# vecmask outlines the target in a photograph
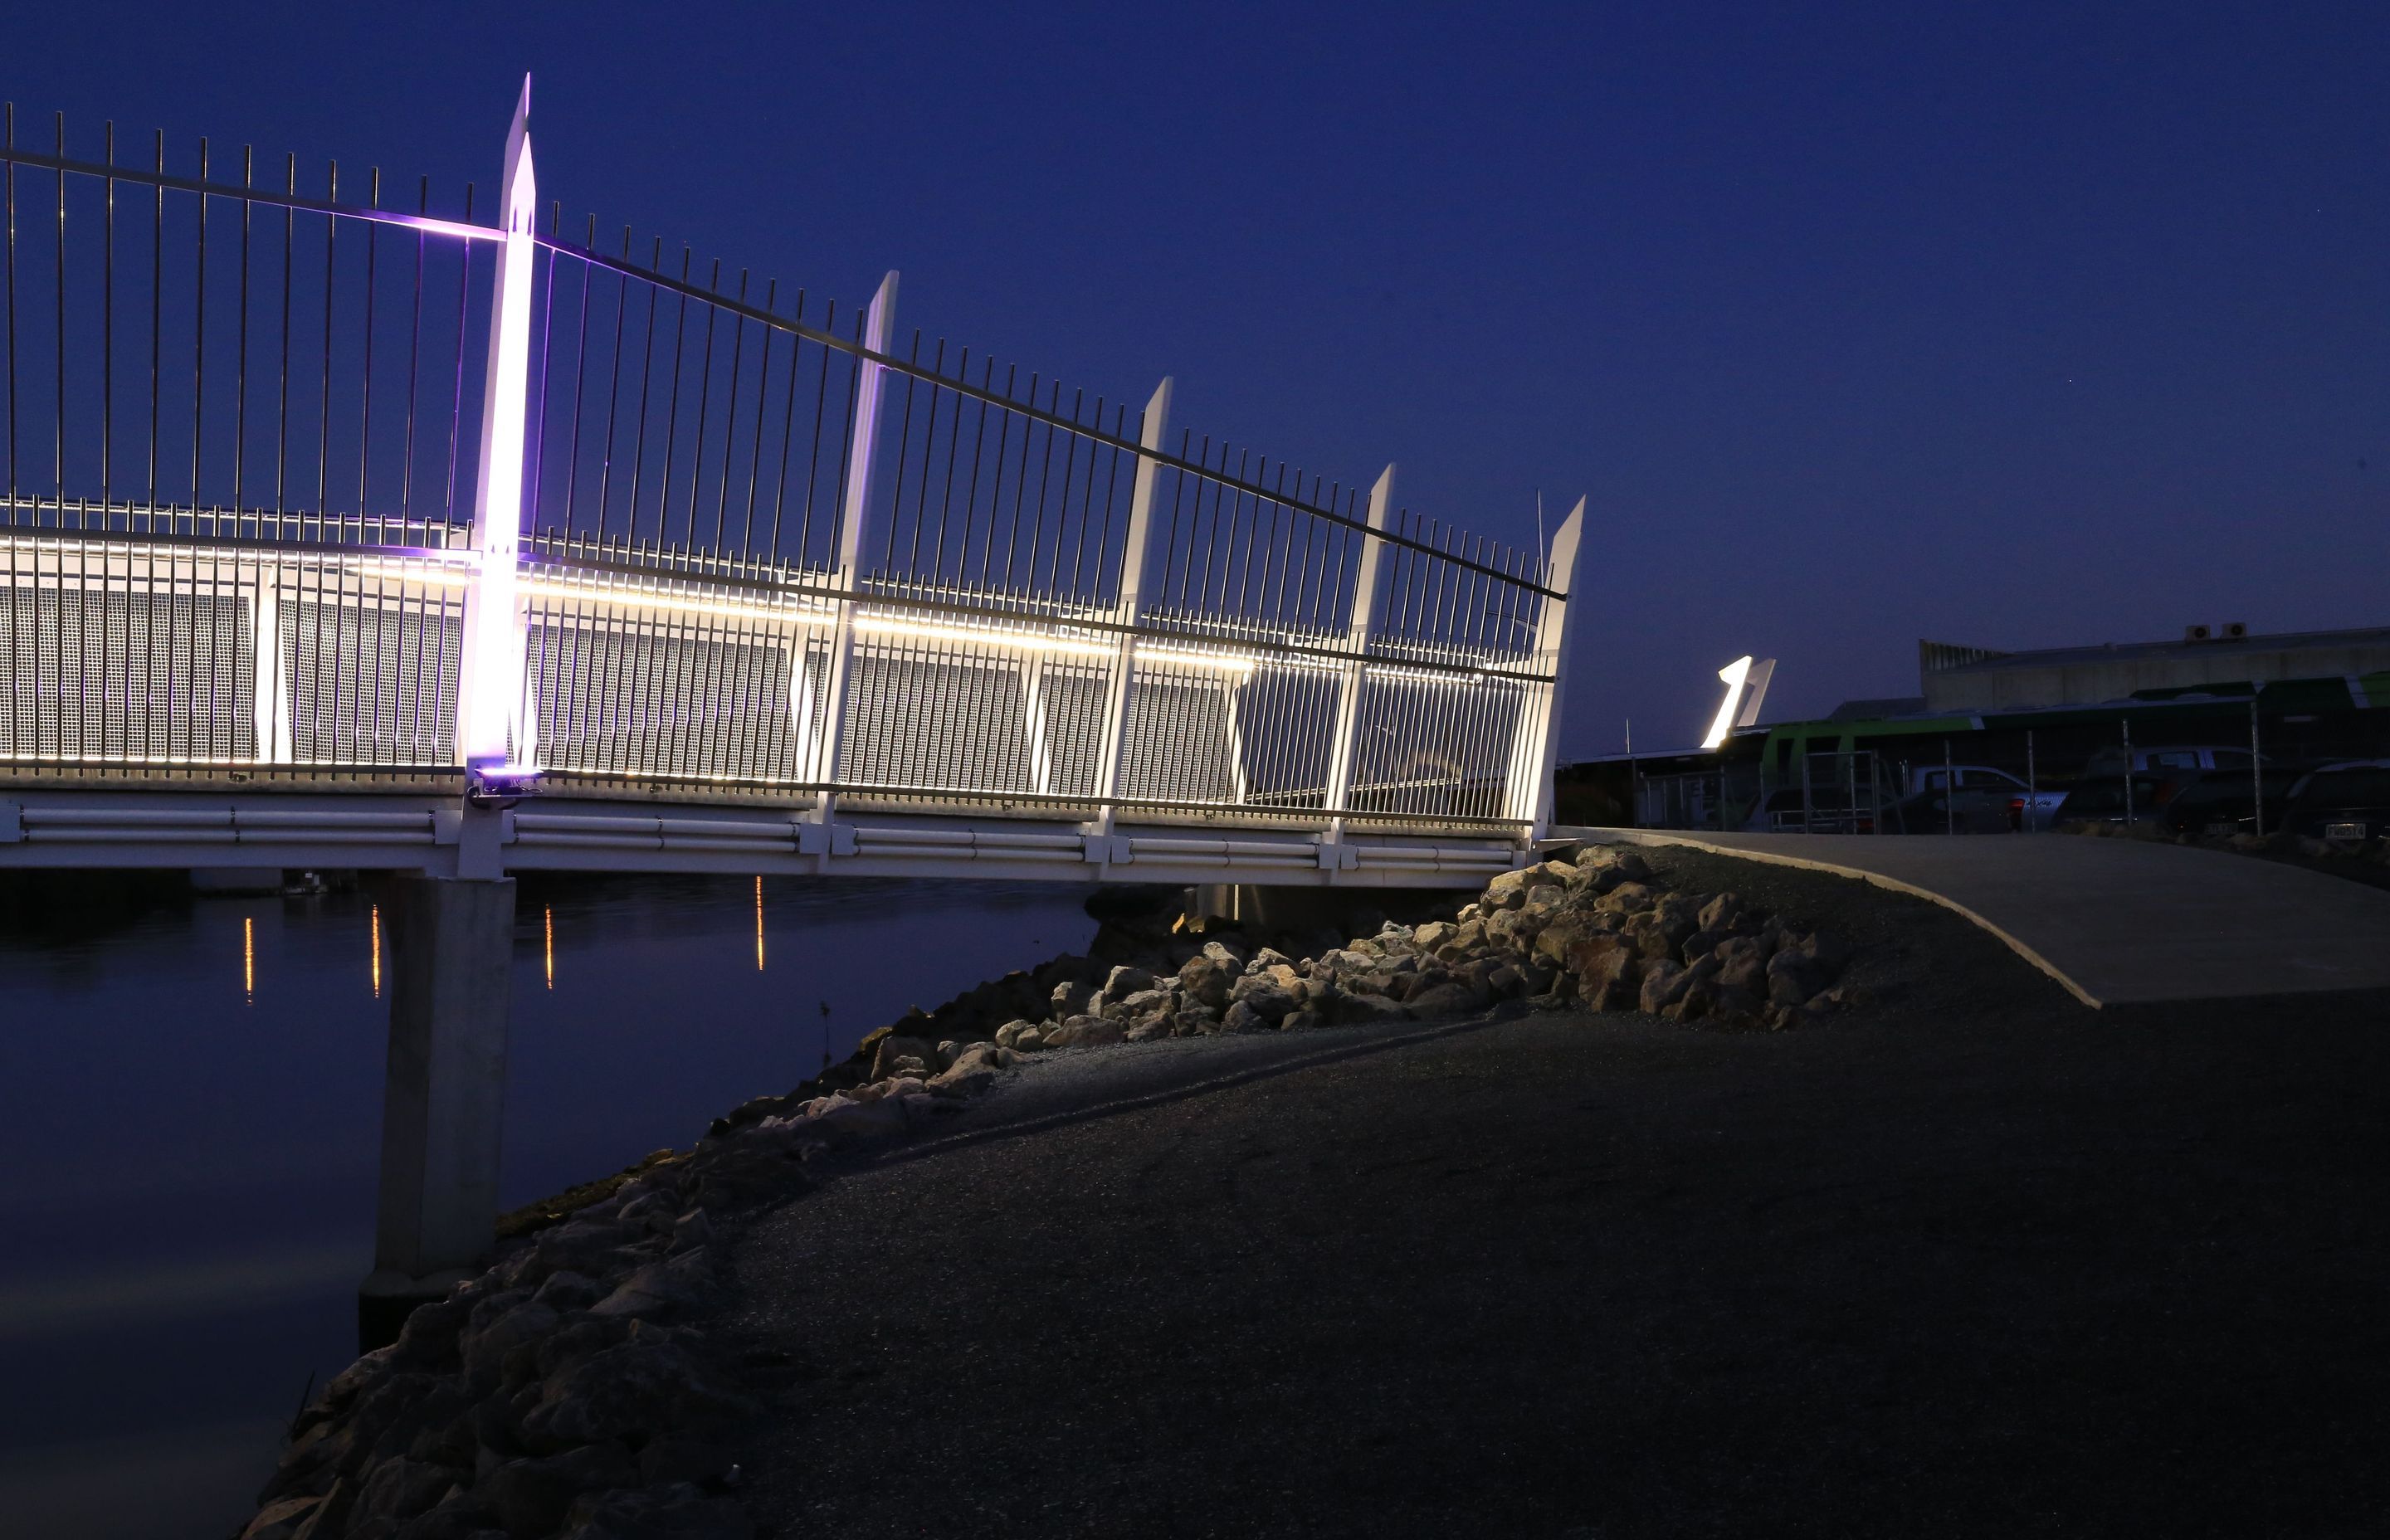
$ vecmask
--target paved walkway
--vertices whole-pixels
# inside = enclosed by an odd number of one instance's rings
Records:
[[[2390,987],[2390,892],[2266,860],[2167,844],[2080,837],[1769,835],[1592,828],[1554,832],[1623,842],[1684,845],[1852,876],[1929,899],[1967,915],[2093,1006]]]

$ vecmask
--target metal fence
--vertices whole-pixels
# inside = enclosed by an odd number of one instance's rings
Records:
[[[1135,406],[894,326],[895,276],[854,311],[624,235],[608,242],[536,199],[525,91],[495,200],[467,188],[443,207],[418,181],[408,209],[390,209],[378,171],[349,203],[336,167],[303,190],[294,160],[266,172],[243,149],[237,180],[203,141],[177,165],[161,136],[131,165],[108,130],[98,160],[71,159],[62,119],[37,150],[4,124],[6,529],[10,582],[0,755],[20,768],[453,774],[468,765],[592,792],[714,788],[820,806],[835,798],[1274,819],[1520,826],[1545,816],[1561,640],[1582,505],[1546,554],[1508,550],[1394,505],[1391,470],[1366,490],[1168,425],[1169,382]]]

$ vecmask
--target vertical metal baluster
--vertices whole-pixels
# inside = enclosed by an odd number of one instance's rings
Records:
[[[1073,578],[1069,597],[1073,607],[1092,602],[1100,597],[1104,579],[1099,557],[1109,545],[1109,507],[1103,510],[1100,520],[1095,501],[1094,489],[1099,462],[1104,458],[1107,450],[1104,414],[1108,403],[1105,397],[1098,395],[1090,418],[1090,429],[1086,435],[1087,451],[1080,494],[1080,508],[1073,558]],[[1092,569],[1092,587],[1083,593],[1081,587],[1086,537],[1092,528],[1099,537],[1099,564]],[[1114,417],[1122,416],[1116,407]]]
[[[199,140],[199,177],[202,189],[196,197],[197,214],[194,347],[194,379],[190,490],[193,537],[199,536],[199,511],[201,501],[201,456],[204,424],[204,343],[206,333],[206,276],[208,194],[205,190],[209,173],[209,146],[204,135]],[[194,648],[196,656],[199,594],[196,567],[194,571]],[[209,535],[220,534],[220,520],[211,519]],[[215,706],[212,679],[211,712]]]
[[[279,382],[277,399],[277,440],[276,482],[276,528],[277,536],[284,533],[285,490],[287,472],[290,308],[292,289],[292,256],[295,227],[293,207],[287,202],[283,207],[284,216],[280,343],[279,348]],[[296,196],[295,154],[289,154],[286,162],[286,195]]]
[[[758,366],[758,385],[751,445],[750,480],[742,525],[740,550],[752,564],[754,558],[752,545],[753,521],[760,481],[761,453],[765,438],[765,413],[769,389],[772,350],[777,326],[767,324],[762,326],[763,346]],[[763,307],[767,314],[777,314],[777,278],[769,279]]]
[[[893,548],[898,526],[902,520],[902,496],[906,461],[921,334],[919,328],[914,329],[907,361],[914,366],[905,372],[905,395],[895,457],[895,480],[891,499],[880,573],[890,575],[893,573]],[[858,473],[867,474],[868,467],[858,467]]]
[[[821,359],[817,373],[814,426],[809,450],[807,481],[797,550],[797,561],[801,568],[810,561],[810,527],[818,479],[821,434],[828,394],[828,372],[833,349],[825,344],[818,348]],[[822,329],[828,335],[835,336],[835,299],[827,302]],[[802,349],[802,339],[792,348],[790,365],[790,403],[792,411],[796,371]],[[776,501],[773,548],[777,558],[781,514],[780,505]],[[802,320],[804,293],[801,289],[797,310],[798,318]],[[782,479],[782,496],[786,484],[784,469]]]
[[[635,430],[634,464],[628,501],[629,523],[626,537],[633,546],[636,545],[640,500],[639,487],[643,472],[648,397],[652,378],[654,329],[661,291],[655,284],[647,285],[649,302],[640,380],[639,410]],[[660,272],[661,239],[657,237],[651,252],[650,272]]]
[[[1016,478],[1015,501],[1011,520],[1007,528],[1007,556],[1004,588],[1008,593],[1016,592],[1012,578],[1025,498],[1029,445],[1034,428],[1034,418],[1023,416],[1020,467]],[[1028,391],[1028,404],[1034,410],[1040,376],[1033,370]],[[1030,568],[1034,575],[1034,547],[1033,543],[1030,559]]]
[[[1074,390],[1073,404],[1070,418],[1074,430],[1065,431],[1065,459],[1059,481],[1055,545],[1049,561],[1047,592],[1053,600],[1064,600],[1072,596],[1060,585],[1059,572],[1062,541],[1066,531],[1073,532],[1074,567],[1077,561],[1077,542],[1084,531],[1084,509],[1080,520],[1073,521],[1070,514],[1070,495],[1076,465],[1076,448],[1081,435],[1074,429],[1081,419],[1085,390]],[[1059,407],[1059,389],[1055,398]]]
[[[457,289],[456,320],[457,343],[453,374],[452,409],[443,497],[443,540],[456,537],[456,485],[460,458],[462,392],[469,307],[469,286],[473,247],[469,241],[459,246],[459,280]],[[469,182],[465,186],[465,222],[470,224],[476,186]]]
[[[574,384],[562,528],[568,541],[572,535],[578,473],[581,458],[581,431],[584,419],[584,402],[588,368],[586,343],[590,295],[596,269],[585,257],[578,266],[580,288],[574,352]],[[588,227],[584,245],[585,252],[594,251],[596,215],[588,215]],[[552,260],[550,271],[551,292],[556,268]]]
[[[789,462],[790,457],[797,389],[797,373],[804,340],[792,327],[788,379],[784,390],[784,406],[780,451],[776,476],[775,498],[767,560],[776,569],[781,568],[780,546],[781,519],[786,498]],[[792,640],[790,654],[793,670],[802,660],[802,643]],[[796,306],[795,324],[802,324],[805,291],[800,289]],[[765,402],[759,386],[758,422],[758,443],[760,448],[762,415]],[[794,564],[802,571],[805,556],[802,537]],[[828,350],[823,350],[826,366]]]
[[[976,496],[984,443],[984,428],[991,405],[983,393],[978,400],[970,481],[966,492],[964,525],[958,540],[957,584],[962,586],[971,586],[969,549],[971,533],[976,519]],[[983,359],[983,392],[986,391],[992,382],[993,358]],[[984,587],[983,571],[977,586]]]
[[[366,539],[366,520],[370,498],[369,482],[373,358],[379,222],[367,221],[363,328],[357,494],[355,508],[359,540]],[[379,209],[379,171],[378,166],[368,169],[368,207]],[[386,519],[375,516],[373,539],[376,544],[387,544]]]
[[[993,590],[999,586],[994,575],[993,552],[994,537],[1002,514],[1001,491],[1005,466],[1009,456],[1009,426],[1015,413],[1005,406],[998,409],[999,437],[996,458],[996,475],[992,483],[990,517],[983,545],[981,567],[981,585],[983,590]],[[1012,400],[1018,365],[1009,365],[1004,399],[1009,404]],[[1009,553],[1008,549],[1008,574],[1009,568]]]
[[[162,129],[154,132],[154,173],[161,180],[153,184],[152,305],[150,334],[150,413],[146,498],[150,530],[156,529],[157,473],[160,430],[160,388],[162,310],[162,223],[164,159],[164,135]]]
[[[743,312],[734,316],[734,346],[730,367],[729,390],[718,493],[714,547],[721,552],[726,524],[727,493],[731,476],[731,457],[735,438],[739,394],[743,359],[743,335],[747,321]],[[749,269],[741,268],[737,301],[744,307],[749,286]],[[712,330],[709,320],[708,346],[710,355]],[[739,555],[747,554],[743,539]]]
[[[959,419],[965,393],[958,390],[953,392],[953,404],[948,430],[948,454],[942,490],[942,503],[934,576],[935,582],[944,583],[944,537],[951,520],[952,494],[956,479],[955,473],[959,446]],[[957,379],[967,386],[969,352],[966,346],[959,354]],[[960,584],[959,563],[956,582]]]
[[[249,348],[250,262],[253,204],[247,192],[253,186],[253,147],[244,146],[239,250],[238,301],[237,328],[236,428],[234,450],[233,507],[236,534],[243,533],[246,451],[246,369]],[[259,533],[254,526],[248,533]]]
[[[7,419],[9,524],[19,522],[19,443],[18,427],[19,414],[17,278],[18,270],[17,232],[16,163],[12,159],[0,168],[0,178],[5,178],[6,225],[6,287]],[[0,143],[14,150],[14,102],[5,105],[5,120],[0,122]]]
[[[1106,493],[1095,566],[1096,590],[1088,597],[1090,604],[1100,604],[1102,599],[1103,574],[1107,571],[1110,553],[1109,541],[1117,490],[1117,476],[1122,452],[1116,442],[1108,452],[1106,472]],[[1117,441],[1123,439],[1125,424],[1125,406],[1124,403],[1115,405],[1111,438]],[[1090,472],[1092,478],[1093,456],[1091,455]]]
[[[931,374],[922,455],[906,568],[907,575],[919,581],[919,547],[926,513],[926,497],[941,386],[937,379],[942,375],[945,339],[940,338],[937,344]],[[898,470],[892,507],[891,533],[893,537],[895,521],[900,519],[905,461],[909,450],[909,429],[913,379],[908,374],[906,421],[899,440]],[[916,330],[913,354],[917,363],[920,333]]]
[[[685,519],[686,539],[691,550],[697,547],[695,526],[704,459],[706,420],[710,405],[711,369],[718,305],[710,302],[705,304],[705,334],[700,364],[699,413],[692,437],[693,449]],[[708,295],[718,294],[720,262],[717,257],[712,265],[708,285]],[[720,548],[718,529],[714,549]],[[668,446],[667,468],[671,462],[671,452]]]
[[[66,223],[67,213],[66,173],[62,169],[57,173],[58,194],[56,237],[57,281],[55,285],[57,375],[55,462],[57,526],[64,529],[66,520],[64,462],[66,392]],[[55,115],[56,154],[62,161],[66,156],[62,111]]]
[[[332,513],[328,506],[328,475],[331,375],[336,281],[335,257],[338,217],[328,213],[325,217],[325,284],[319,410],[318,481],[316,509],[318,539],[335,539],[327,529]],[[328,170],[328,201],[338,203],[337,161],[331,161]]]
[[[113,264],[116,204],[114,177],[109,174],[103,176],[104,193],[102,314],[103,345],[101,350],[102,418],[100,480],[102,530],[108,529],[112,517],[113,313]],[[114,163],[114,126],[111,120],[104,125],[104,165],[112,171]],[[102,712],[104,753],[106,704],[103,681]]]
[[[628,273],[617,275],[618,300],[611,354],[606,434],[602,445],[597,533],[601,547],[605,543],[610,502],[610,474],[616,442],[623,328],[630,281]],[[630,259],[632,233],[629,225],[623,226],[622,259],[626,267]]]
[[[1040,422],[1035,425],[1044,429],[1044,441],[1040,457],[1038,483],[1039,498],[1031,526],[1026,567],[1021,593],[1024,597],[1039,593],[1036,574],[1036,562],[1044,543],[1046,498],[1051,472],[1051,451],[1055,431],[1050,422]],[[1049,411],[1059,408],[1059,383],[1058,379],[1049,386]],[[1026,435],[1024,435],[1024,455],[1021,492],[1026,493]],[[1034,410],[1036,406],[1035,379],[1034,375],[1030,404]]]
[[[411,496],[416,449],[416,429],[420,382],[420,359],[424,271],[428,238],[419,227],[416,237],[410,307],[410,338],[406,373],[405,417],[402,450],[399,515],[402,532],[412,531]],[[428,176],[418,181],[418,217],[428,213]],[[420,731],[419,702],[418,716],[410,730]]]
[[[552,323],[559,255],[560,200],[551,200],[550,237],[544,249],[535,248],[535,257],[544,256],[546,263],[546,284],[542,295],[541,336],[535,356],[539,368],[539,380],[530,398],[537,408],[536,421],[526,428],[532,460],[527,520],[534,542],[542,533],[541,507],[547,430],[546,416],[553,359]]]
[[[680,276],[681,289],[677,301],[670,382],[667,393],[667,426],[664,456],[659,479],[659,515],[656,535],[660,545],[668,543],[669,502],[676,442],[678,395],[684,352],[690,264],[694,256],[689,247],[685,244]],[[689,543],[694,545],[694,489],[685,530]],[[712,307],[708,307],[710,333]]]

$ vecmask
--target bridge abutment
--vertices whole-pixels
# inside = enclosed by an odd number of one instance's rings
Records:
[[[486,1264],[495,1236],[515,881],[422,876],[400,879],[392,907],[392,975],[374,1270],[360,1289],[359,1331],[366,1349],[392,1340],[407,1312]]]

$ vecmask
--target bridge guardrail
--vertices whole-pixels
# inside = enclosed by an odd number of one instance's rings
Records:
[[[845,314],[650,243],[599,251],[594,219],[576,241],[536,197],[525,85],[495,212],[468,186],[459,213],[385,209],[378,171],[361,204],[301,191],[295,160],[266,187],[246,150],[239,180],[171,171],[162,135],[143,166],[71,159],[62,120],[46,151],[19,147],[13,108],[0,135],[5,257],[7,609],[0,616],[0,764],[55,776],[82,767],[347,776],[475,772],[598,796],[666,792],[778,801],[828,821],[838,800],[919,810],[966,804],[1112,827],[1124,811],[1340,832],[1348,822],[1521,835],[1546,819],[1564,623],[1583,505],[1545,553],[1509,551],[1399,507],[1390,469],[1364,492],[1168,426],[1168,380],[1138,410],[918,334],[896,340],[893,273],[867,307]]]

